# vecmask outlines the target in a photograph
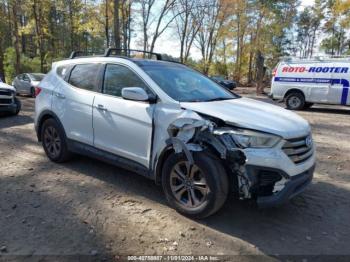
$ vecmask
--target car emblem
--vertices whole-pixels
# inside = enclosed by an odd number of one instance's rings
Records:
[[[313,143],[311,136],[308,136],[307,138],[306,136],[305,143],[308,148],[311,148]]]

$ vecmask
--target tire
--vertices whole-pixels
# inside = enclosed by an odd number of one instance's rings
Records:
[[[178,171],[184,175],[188,169],[189,163],[183,154],[173,154],[169,156],[164,164],[162,172],[162,184],[163,190],[170,205],[180,213],[191,218],[205,218],[217,212],[223,205],[227,198],[229,190],[228,178],[226,172],[219,159],[217,159],[204,152],[193,152],[194,161],[194,165],[192,166],[192,182],[190,182],[179,179],[180,176]],[[191,178],[188,173],[184,176],[188,179]],[[190,201],[190,194],[196,197],[191,197]]]
[[[14,98],[15,102],[16,106],[17,106],[16,111],[12,114],[14,115],[18,115],[21,109],[22,105],[20,100],[16,97]]]
[[[31,97],[34,98],[35,98],[35,88],[33,87],[31,87],[30,94]]]
[[[305,104],[305,98],[303,94],[298,92],[294,92],[289,94],[288,95],[286,98],[286,105],[287,109],[294,110],[301,110],[304,108]]]
[[[51,161],[58,163],[62,163],[67,161],[71,159],[72,154],[68,149],[66,138],[64,131],[55,119],[50,118],[43,123],[41,131],[41,137],[42,145],[44,149],[46,154]]]

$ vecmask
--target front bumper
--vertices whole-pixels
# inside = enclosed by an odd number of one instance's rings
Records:
[[[0,105],[0,112],[4,112],[15,113],[17,109],[17,105],[14,103],[12,104],[4,105]]]
[[[300,174],[295,176],[289,177],[289,181],[287,182],[282,190],[269,196],[257,196],[257,203],[259,207],[264,208],[274,207],[279,206],[287,202],[292,198],[304,191],[307,186],[312,182],[313,174],[315,169],[315,165],[311,167],[311,168]],[[283,171],[279,171],[284,178],[287,175]]]

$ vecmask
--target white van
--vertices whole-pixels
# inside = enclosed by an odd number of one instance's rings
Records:
[[[307,59],[293,59],[289,58],[279,63],[273,72],[270,98],[285,101],[287,109],[298,110],[311,107],[314,103],[340,105],[350,105],[349,93],[350,71],[350,58]]]

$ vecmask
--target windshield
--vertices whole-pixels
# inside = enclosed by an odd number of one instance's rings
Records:
[[[228,91],[210,79],[196,71],[182,65],[177,64],[159,63],[155,63],[151,64],[139,64],[143,69],[159,86],[163,91],[176,101],[183,102],[201,102],[232,99],[238,98],[238,96]]]
[[[30,78],[34,81],[40,81],[44,78],[45,74],[30,74]]]

